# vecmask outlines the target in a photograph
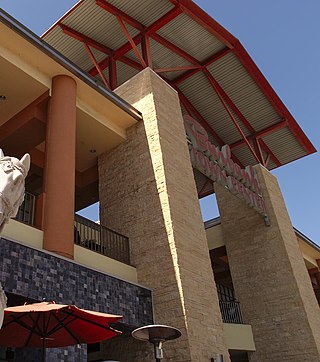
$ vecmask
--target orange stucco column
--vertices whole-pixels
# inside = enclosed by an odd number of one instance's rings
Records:
[[[60,75],[53,78],[52,83],[52,94],[49,105],[47,122],[46,145],[46,155],[44,189],[44,195],[45,201],[43,226],[44,234],[43,248],[69,258],[73,258],[74,252],[74,204],[75,182],[75,163],[76,129],[76,82],[70,77],[64,75]]]

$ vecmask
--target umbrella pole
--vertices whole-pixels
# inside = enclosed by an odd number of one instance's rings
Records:
[[[46,360],[46,339],[47,338],[43,337],[42,346],[42,362],[45,362]]]

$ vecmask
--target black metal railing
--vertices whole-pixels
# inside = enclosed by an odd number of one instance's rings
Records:
[[[31,226],[34,226],[35,206],[36,196],[30,193],[26,192],[25,191],[25,196],[23,202],[19,208],[17,215],[15,219]]]
[[[90,250],[101,254],[124,263],[130,265],[130,260],[129,239],[126,237],[106,227],[85,218],[77,214],[75,216],[74,238],[75,244],[76,244]]]
[[[243,321],[240,308],[240,303],[237,301],[221,301],[220,299],[219,304],[223,322],[226,323],[243,324]]]

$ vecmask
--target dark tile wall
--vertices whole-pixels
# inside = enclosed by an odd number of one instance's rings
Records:
[[[44,298],[48,301],[52,300],[62,304],[76,304],[78,307],[97,311],[123,315],[122,322],[136,326],[148,325],[153,323],[151,291],[136,285],[123,281],[111,276],[95,271],[62,258],[40,251],[25,246],[0,237],[0,282],[6,292],[21,295],[33,299],[40,300]],[[86,346],[76,346],[66,349],[53,349],[47,351],[47,361],[53,361],[82,362],[87,361],[86,354]],[[22,356],[18,359],[27,362],[35,360],[35,352],[32,358],[32,351],[19,351]]]

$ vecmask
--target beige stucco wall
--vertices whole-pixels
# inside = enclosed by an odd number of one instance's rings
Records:
[[[251,325],[241,324],[224,323],[223,326],[226,339],[227,343],[228,349],[234,350],[251,351],[255,351],[255,347],[253,335]]]
[[[133,283],[137,283],[137,273],[135,268],[110,258],[94,252],[77,245],[74,245],[74,261],[79,263],[85,266],[102,272]]]
[[[43,239],[43,231],[40,230],[23,223],[17,221],[13,219],[10,219],[8,224],[4,228],[3,233],[2,231],[2,236],[7,238],[11,240],[15,240],[27,245],[38,249],[42,249]]]

